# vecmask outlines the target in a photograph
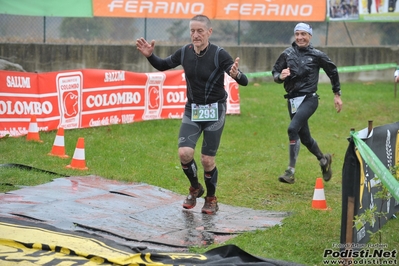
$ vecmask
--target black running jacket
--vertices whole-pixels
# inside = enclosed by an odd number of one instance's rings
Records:
[[[303,95],[316,92],[319,79],[319,75],[320,69],[323,69],[329,78],[331,82],[333,92],[336,93],[340,91],[340,84],[339,77],[336,65],[331,60],[325,53],[313,47],[311,44],[304,48],[300,48],[294,41],[291,47],[284,50],[279,57],[273,67],[272,74],[275,82],[284,84],[285,91],[289,94],[294,94]],[[283,69],[287,68],[290,68],[290,75],[285,80],[281,80],[279,77]]]

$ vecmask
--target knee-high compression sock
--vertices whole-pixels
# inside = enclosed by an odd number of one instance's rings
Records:
[[[300,141],[298,140],[291,140],[289,146],[289,167],[294,168],[295,168],[296,163],[300,148]]]
[[[317,143],[313,138],[312,141],[312,145],[307,149],[313,154],[314,154],[319,161],[323,158],[324,158],[324,156]]]
[[[187,164],[185,164],[181,163],[182,167],[182,169],[189,180],[190,183],[192,187],[197,188],[199,187],[197,172],[197,166],[195,160],[193,159],[192,161]]]
[[[204,173],[204,179],[207,190],[207,197],[215,196],[217,183],[218,175],[218,171],[216,167],[212,170]]]

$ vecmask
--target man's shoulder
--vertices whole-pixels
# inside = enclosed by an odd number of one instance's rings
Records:
[[[211,46],[209,47],[215,50],[215,51],[218,50],[224,50],[224,48],[213,43],[208,44]]]
[[[324,54],[326,53],[321,50],[317,48],[312,45],[309,45],[308,50],[312,53],[316,54],[317,55],[326,55]]]
[[[222,47],[212,43],[210,43],[209,47],[210,53],[215,55],[216,56],[222,57],[222,58],[230,56],[229,55],[229,53]]]

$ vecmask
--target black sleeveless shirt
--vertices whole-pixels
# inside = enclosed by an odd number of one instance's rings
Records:
[[[153,67],[160,71],[171,69],[181,65],[184,69],[187,86],[187,96],[188,104],[194,103],[199,104],[208,104],[218,102],[225,102],[227,98],[227,93],[224,87],[224,72],[230,73],[229,72],[234,62],[231,56],[222,48],[216,45],[209,43],[208,47],[204,49],[198,56],[195,52],[193,44],[188,44],[182,47],[166,58],[162,59],[153,54],[147,58]]]

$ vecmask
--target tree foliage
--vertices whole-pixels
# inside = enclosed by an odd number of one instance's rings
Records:
[[[219,42],[223,41],[224,43],[228,43],[237,44],[237,40],[239,35],[238,30],[239,32],[237,25],[237,21],[232,21],[221,20],[217,21],[212,21],[214,32],[212,36],[212,40],[215,42]]]
[[[242,38],[245,43],[256,44],[264,43],[271,44],[285,44],[290,43],[290,41],[293,36],[293,30],[297,22],[282,22],[260,21],[249,22],[249,28]]]
[[[169,33],[169,38],[174,44],[178,44],[181,41],[187,38],[184,36],[184,32],[185,34],[188,30],[188,26],[187,23],[183,20],[175,20],[177,21],[173,21],[171,26],[165,30],[167,31],[165,32]]]
[[[398,24],[396,23],[379,23],[375,25],[377,31],[381,32],[381,43],[382,45],[386,45],[399,44],[399,34],[397,34],[398,28]]]
[[[64,18],[61,24],[60,29],[60,34],[62,38],[72,38],[85,40],[89,41],[98,39],[109,40],[118,40],[131,39],[134,34],[137,30],[134,26],[134,19],[120,18],[101,18],[95,17],[93,18]]]

